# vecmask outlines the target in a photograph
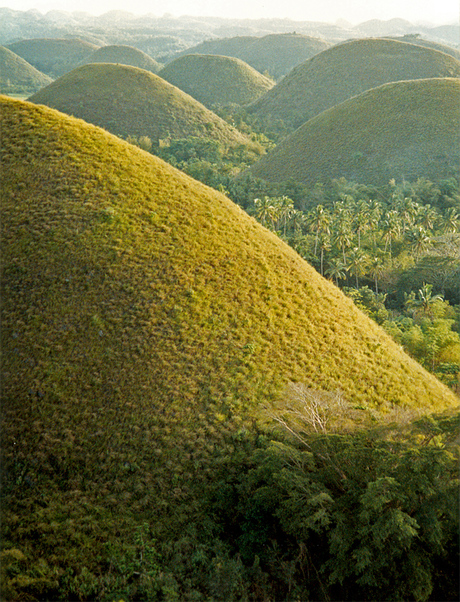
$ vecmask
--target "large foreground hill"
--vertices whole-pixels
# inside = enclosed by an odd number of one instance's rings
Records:
[[[103,128],[121,137],[134,136],[148,136],[156,145],[160,139],[202,136],[217,140],[227,147],[250,143],[249,139],[228,124],[190,96],[156,75],[145,70],[123,65],[94,63],[80,67],[60,78],[30,98],[33,103],[44,104]]]
[[[281,240],[263,228],[220,193],[203,186],[154,157],[100,129],[49,108],[1,98],[2,157],[2,486],[3,599],[51,600],[88,599],[146,599],[135,592],[158,593],[158,599],[184,598],[177,581],[163,574],[156,538],[175,566],[175,576],[185,588],[216,593],[216,599],[225,599],[227,579],[197,586],[201,563],[192,519],[211,541],[216,538],[203,506],[213,490],[223,504],[231,504],[232,489],[211,481],[226,457],[245,438],[272,399],[278,397],[290,379],[315,389],[340,390],[353,407],[383,412],[395,406],[430,410],[456,406],[457,398],[404,353],[387,335]]]
[[[439,51],[409,43],[386,39],[362,39],[340,44],[324,51],[298,66],[264,96],[254,103],[250,110],[263,117],[271,116],[283,120],[289,125],[297,127],[323,111],[365,91],[393,81],[448,77],[460,77],[460,61]]]
[[[386,84],[350,99],[318,115],[299,128],[251,168],[254,175],[270,181],[285,181],[288,175],[298,181],[312,184],[342,177],[359,182],[383,185],[393,178],[399,181],[403,179],[412,180],[424,177],[436,181],[458,175],[460,160],[460,80],[451,78],[406,81]]]

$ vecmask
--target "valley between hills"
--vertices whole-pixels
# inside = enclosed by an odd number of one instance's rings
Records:
[[[403,20],[364,23],[357,27],[269,20],[247,22],[145,18],[143,23],[114,12],[97,18],[79,13],[45,16],[0,8],[1,294],[1,482],[0,596],[5,602],[90,601],[118,602],[169,601],[325,602],[385,600],[448,602],[458,599],[458,491],[460,368],[460,53],[448,27],[419,29]]]

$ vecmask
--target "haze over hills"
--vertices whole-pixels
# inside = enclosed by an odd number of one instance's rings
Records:
[[[460,77],[460,61],[450,56],[432,49],[388,39],[361,39],[334,46],[310,59],[297,67],[263,97],[254,103],[250,110],[258,115],[282,119],[292,126],[297,127],[321,112],[365,91],[388,82],[441,77]]]
[[[296,33],[285,33],[283,34],[273,34],[261,37],[237,37],[225,39],[205,41],[193,48],[189,49],[186,53],[203,54],[211,54],[231,56],[241,59],[260,72],[266,73],[278,80],[294,67],[307,59],[328,48],[330,44],[324,40]]]
[[[44,104],[104,128],[117,135],[125,138],[129,136],[148,136],[156,145],[160,139],[173,138],[186,138],[192,136],[204,136],[221,142],[226,147],[241,145],[253,145],[250,140],[191,97],[153,73],[134,67],[104,63],[100,64],[95,63],[80,67],[60,78],[30,98],[33,103]]]
[[[124,45],[113,45],[101,47],[97,49],[83,60],[81,64],[98,63],[116,63],[141,68],[156,74],[161,70],[161,65],[147,54],[136,48]]]
[[[457,176],[460,163],[460,80],[456,78],[430,79],[406,81],[386,84],[363,93],[321,113],[305,123],[250,169],[253,175],[272,181],[283,181],[287,173],[296,180],[310,184],[342,177],[358,182],[378,184],[386,184],[391,178],[413,180],[424,177],[435,180]]]
[[[51,78],[36,69],[26,61],[8,49],[0,46],[0,93],[12,95],[21,95],[26,96],[31,94],[46,86],[52,82]]]
[[[84,59],[97,49],[97,45],[78,39],[28,39],[9,44],[8,48],[23,58],[37,69],[53,78],[56,78],[73,69]]]
[[[274,86],[274,81],[264,76],[241,60],[231,57],[211,55],[197,55],[191,54],[174,60],[159,72],[160,77],[170,82],[209,108],[214,104],[234,104],[244,105],[254,101]]]
[[[460,60],[460,50],[451,46],[446,45],[422,38],[420,36],[407,34],[407,35],[392,38],[397,41],[410,43],[433,49],[442,52]]]

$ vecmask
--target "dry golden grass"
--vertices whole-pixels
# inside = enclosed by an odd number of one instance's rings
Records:
[[[96,63],[80,67],[60,78],[30,98],[33,103],[44,104],[103,128],[121,137],[136,136],[149,136],[155,144],[161,139],[201,136],[220,141],[224,146],[253,145],[250,140],[191,97],[153,73],[138,68],[122,65],[103,63]]]

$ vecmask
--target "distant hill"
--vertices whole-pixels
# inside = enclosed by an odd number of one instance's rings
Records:
[[[250,110],[265,117],[270,116],[283,120],[288,124],[297,127],[321,112],[369,89],[394,81],[443,77],[460,77],[460,62],[452,57],[432,49],[388,39],[362,39],[344,43],[333,47],[310,59],[295,69],[263,97],[254,103]]]
[[[301,34],[291,33],[272,34],[261,37],[246,36],[206,41],[186,51],[186,54],[212,54],[230,56],[241,59],[257,70],[262,73],[266,72],[277,80],[282,77],[294,67],[307,59],[328,48],[330,44],[322,39],[316,38]]]
[[[442,52],[460,60],[460,50],[451,46],[423,38],[418,35],[412,35],[408,34],[406,35],[393,38],[398,41],[410,43],[429,48]]]
[[[96,45],[89,42],[78,39],[53,39],[41,38],[24,40],[13,43],[7,46],[10,50],[17,54],[39,70],[53,78],[56,78],[73,69],[84,59],[97,49]]]
[[[270,153],[255,164],[252,169],[253,175],[273,181],[286,180],[288,175],[296,180],[311,184],[341,177],[364,183],[385,184],[392,178],[413,180],[422,177],[436,181],[458,174],[460,162],[460,80],[453,78],[393,82],[370,90],[346,101],[314,117],[285,139]]]
[[[6,48],[0,46],[0,93],[11,95],[19,95],[24,96],[29,95],[35,92],[51,83],[52,79],[46,75],[40,72],[16,54]]]
[[[190,95],[209,108],[214,104],[228,104],[232,103],[243,105],[254,101],[274,86],[274,82],[257,71],[239,59],[225,56],[209,55],[186,55],[171,62],[159,72],[160,76]]]
[[[185,138],[191,136],[204,136],[220,141],[227,147],[242,144],[250,144],[250,140],[240,133],[188,95],[156,75],[134,67],[120,65],[95,63],[80,67],[62,77],[30,98],[31,102],[47,105],[101,127],[121,137],[134,136],[149,136],[155,144],[161,139],[169,138]]]
[[[160,64],[141,50],[125,45],[111,45],[99,48],[83,60],[81,64],[98,63],[114,63],[132,66],[147,70],[153,73],[158,73],[161,68]]]

